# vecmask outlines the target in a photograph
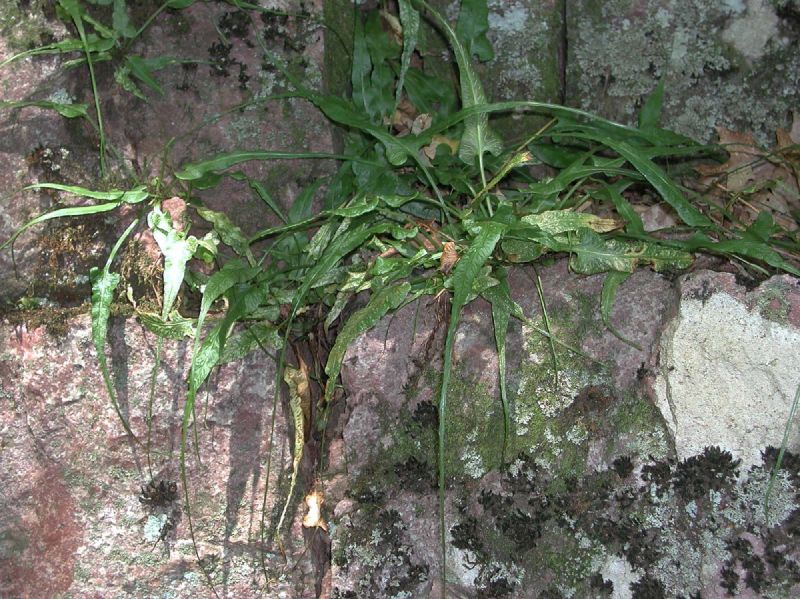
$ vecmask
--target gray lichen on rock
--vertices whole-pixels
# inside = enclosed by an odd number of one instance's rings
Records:
[[[578,2],[569,12],[568,101],[611,118],[631,122],[645,98],[660,79],[665,81],[664,122],[679,132],[704,140],[711,138],[714,126],[753,131],[761,143],[772,141],[776,126],[785,126],[800,97],[800,56],[796,51],[799,35],[796,25],[797,17],[764,0],[709,2],[705,0],[644,0],[634,3],[623,0],[613,0],[605,3]]]

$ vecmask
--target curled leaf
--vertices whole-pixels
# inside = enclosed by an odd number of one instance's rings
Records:
[[[442,252],[440,262],[439,270],[446,275],[450,272],[458,260],[459,258],[456,248],[456,243],[449,241],[443,244]]]
[[[304,518],[302,523],[305,528],[321,528],[327,532],[328,530],[327,524],[321,514],[321,507],[324,503],[324,499],[322,493],[318,491],[314,491],[305,497],[305,501],[308,511]]]

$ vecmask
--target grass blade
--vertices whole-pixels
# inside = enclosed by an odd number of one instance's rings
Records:
[[[611,270],[605,277],[601,294],[601,316],[604,323],[609,330],[617,337],[624,342],[640,351],[643,351],[640,346],[624,337],[613,325],[610,320],[610,314],[619,286],[629,278],[631,273]]]
[[[107,335],[111,304],[114,298],[114,292],[120,280],[120,274],[109,271],[113,260],[122,244],[138,223],[138,219],[132,222],[118,240],[113,248],[103,269],[93,267],[90,271],[90,278],[92,285],[91,309],[92,337],[103,379],[113,407],[122,424],[123,428],[132,440],[136,441],[136,437],[132,431],[128,422],[124,416],[118,402],[114,386],[108,368],[105,352],[105,343]]]
[[[800,385],[797,385],[796,392],[786,422],[780,449],[777,456],[775,464],[771,472],[769,481],[764,500],[764,512],[767,525],[769,527],[769,502],[778,470],[779,470],[788,444],[788,439],[797,410],[800,405]]]
[[[100,167],[101,175],[105,178],[106,172],[106,141],[102,113],[100,107],[100,100],[93,65],[92,54],[84,27],[80,7],[77,0],[59,0],[59,3],[62,7],[72,19],[78,32],[89,71],[91,87],[94,100],[98,133],[100,145],[99,151]]]
[[[510,295],[505,269],[496,269],[494,275],[500,281],[499,285],[491,287],[483,292],[483,297],[491,303],[492,315],[498,360],[499,383],[504,425],[501,458],[501,466],[506,463],[508,440],[511,428],[510,421],[510,408],[508,404],[506,381],[506,351],[505,353],[507,331],[513,304]]]
[[[420,21],[420,15],[411,5],[410,0],[399,0],[399,13],[400,19],[403,29],[403,49],[401,59],[401,64],[397,82],[395,101],[395,110],[400,102],[406,74],[410,65],[412,55],[417,45]]]

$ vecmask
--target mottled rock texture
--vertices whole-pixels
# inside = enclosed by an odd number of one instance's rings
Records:
[[[45,329],[3,324],[0,339],[0,527],[0,597],[213,597],[197,564],[191,541],[179,467],[180,437],[189,343],[166,342],[156,376],[153,403],[149,405],[149,390],[157,340],[131,319],[112,319],[109,358],[121,405],[139,442],[134,444],[125,434],[110,404],[96,363],[88,316],[70,318],[59,335]],[[268,462],[270,466],[266,508],[269,519],[282,508],[291,468],[290,434],[282,405],[278,405],[274,430],[271,434],[275,369],[272,360],[259,352],[221,368],[196,401],[196,426],[189,431],[187,469],[192,521],[198,549],[221,597],[314,597],[318,581],[308,553],[302,554],[303,534],[293,501],[284,535],[285,558],[272,551],[272,529],[266,531],[265,544],[261,544],[259,528]],[[178,484],[174,498],[141,493],[150,481]],[[272,583],[267,591],[260,559],[262,547],[267,546],[264,565]],[[151,444],[147,459],[147,413],[152,413]]]
[[[605,2],[575,0],[567,3],[567,80],[566,96],[569,103],[620,121],[633,122],[642,102],[661,80],[665,85],[663,124],[677,131],[704,141],[712,139],[715,125],[755,133],[761,143],[773,142],[776,127],[787,127],[791,120],[791,112],[800,106],[800,15],[796,3],[779,0],[735,0],[723,2],[700,0],[615,0]]]
[[[663,334],[661,348],[660,375],[656,384],[658,403],[674,437],[678,457],[685,458],[700,451],[707,445],[721,445],[743,460],[745,466],[760,463],[764,440],[774,443],[781,438],[798,383],[798,358],[800,351],[800,285],[797,279],[786,275],[772,278],[750,292],[736,284],[733,274],[700,271],[681,278],[680,292],[682,297],[679,314]],[[789,439],[790,446],[797,447],[800,443],[800,430],[793,426]]]
[[[711,433],[717,422],[736,417],[725,404],[739,401],[740,389],[715,386],[733,375],[752,387],[769,368],[748,367],[729,373],[723,361],[697,385],[716,390],[714,412],[683,431],[677,442],[654,402],[656,374],[673,382],[686,375],[666,358],[664,348],[676,339],[664,333],[683,317],[699,279],[708,281],[709,304],[716,289],[737,288],[730,274],[699,271],[674,281],[648,271],[637,272],[620,290],[611,319],[641,351],[621,342],[604,327],[597,312],[602,278],[570,275],[561,260],[538,271],[553,332],[558,340],[586,353],[584,357],[556,344],[559,368],[556,384],[550,346],[539,332],[544,326],[533,269],[515,269],[509,275],[512,293],[532,321],[512,325],[506,347],[510,428],[504,451],[502,410],[498,390],[497,357],[489,307],[478,300],[465,309],[456,339],[454,379],[448,399],[446,457],[447,472],[448,592],[460,597],[612,596],[631,597],[724,596],[725,588],[789,597],[800,588],[799,548],[793,527],[800,512],[794,496],[798,489],[793,453],[775,485],[770,522],[764,520],[763,501],[775,456],[785,422],[786,396],[765,397],[758,410],[774,416],[746,453]],[[331,508],[334,597],[438,597],[439,574],[436,457],[437,404],[446,309],[438,300],[425,300],[385,319],[350,348],[343,372],[345,407],[341,418],[342,446],[335,449],[327,491]],[[783,309],[787,335],[795,335],[796,281],[778,276],[748,295],[749,305]],[[736,321],[693,332],[696,337],[728,339],[738,328]],[[711,368],[714,356],[686,351],[684,358]],[[688,396],[675,410],[693,418]],[[787,361],[800,349],[796,343],[785,349]],[[746,353],[728,341],[731,355]]]
[[[270,61],[280,61],[309,86],[319,88],[323,85],[323,28],[314,17],[322,11],[321,3],[285,1],[267,3],[276,13],[252,17],[226,3],[198,2],[184,11],[165,10],[129,51],[142,58],[173,57],[185,62],[168,66],[154,73],[163,95],[139,84],[145,99],[138,98],[115,81],[116,60],[95,65],[107,138],[120,158],[111,176],[115,184],[124,188],[166,173],[160,193],[173,194],[171,172],[185,162],[207,159],[219,153],[240,150],[331,151],[331,131],[321,114],[307,103],[296,100],[269,100],[270,96],[286,91],[285,82]],[[84,119],[67,120],[54,111],[32,108],[0,109],[0,244],[32,216],[53,208],[79,202],[71,195],[17,190],[36,182],[69,183],[94,188],[99,178],[98,136]],[[114,215],[73,223],[60,222],[39,226],[16,241],[16,272],[9,251],[0,252],[0,302],[14,301],[23,295],[68,305],[88,296],[87,268],[101,262],[116,237],[132,219]],[[0,69],[0,99],[5,100],[45,100],[94,104],[86,68],[63,69],[64,63],[78,54],[29,58]],[[54,16],[49,2],[12,3],[0,8],[0,61],[52,38],[59,40],[70,35]],[[258,181],[285,211],[302,188],[330,171],[331,165],[321,161],[273,161],[240,165],[239,170]],[[264,202],[254,195],[246,182],[227,179],[214,189],[199,193],[209,208],[224,209],[247,234],[279,222]],[[160,2],[130,4],[137,23],[157,9]],[[24,36],[18,24],[41,22],[41,29]]]

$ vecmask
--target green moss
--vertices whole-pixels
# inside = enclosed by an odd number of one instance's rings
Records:
[[[764,318],[780,324],[786,324],[791,309],[791,305],[787,299],[788,288],[782,281],[763,286],[757,301],[756,306],[760,315]]]
[[[552,570],[561,592],[568,596],[573,596],[577,587],[583,585],[596,569],[596,564],[605,553],[604,549],[579,533],[558,528],[552,532],[552,542],[543,544],[539,563],[544,563],[548,569]]]
[[[446,421],[447,439],[445,460],[447,471],[454,476],[478,479],[501,464],[503,445],[503,421],[502,408],[499,398],[487,390],[485,385],[471,381],[466,372],[456,371],[451,380]]]
[[[52,26],[45,17],[43,9],[52,3],[45,0],[31,0],[24,2],[17,0],[6,0],[0,4],[0,33],[6,41],[11,49],[18,52],[27,50],[44,44],[47,37],[51,34]]]

